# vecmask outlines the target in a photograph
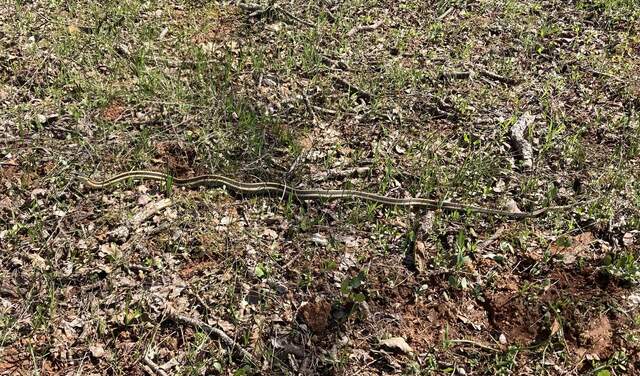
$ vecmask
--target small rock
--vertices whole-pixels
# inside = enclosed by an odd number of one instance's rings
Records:
[[[288,289],[285,285],[278,282],[272,279],[270,279],[267,281],[270,287],[275,290],[278,294],[283,295],[287,293]]]
[[[520,209],[518,208],[517,204],[514,199],[509,198],[505,203],[505,206],[508,211],[512,213],[521,213]]]
[[[319,233],[316,233],[312,235],[310,239],[314,244],[325,247],[328,243],[328,242],[327,238],[323,235]]]
[[[404,338],[400,337],[393,337],[386,339],[380,340],[380,345],[393,349],[396,349],[401,351],[405,353],[409,353],[413,352],[413,350],[407,343]]]
[[[89,350],[94,358],[100,358],[104,356],[105,352],[103,346],[99,344],[98,344],[94,346],[89,346]]]
[[[268,30],[275,32],[279,32],[283,27],[283,23],[281,22],[275,22],[277,23],[270,24],[265,27]]]
[[[45,115],[41,114],[37,114],[35,118],[37,123],[39,124],[43,124],[47,121],[47,117]]]
[[[265,239],[266,238],[274,240],[277,239],[279,235],[278,234],[277,232],[271,229],[267,228],[266,227],[263,231],[262,235]]]
[[[633,233],[629,232],[628,232],[624,234],[623,239],[623,245],[627,247],[629,247],[633,245],[634,243],[635,242]]]
[[[32,199],[34,199],[39,196],[43,196],[47,193],[47,189],[37,188],[33,190],[32,190],[30,195]]]
[[[23,266],[24,264],[22,260],[16,257],[13,257],[10,261],[11,266],[15,268],[18,268]]]
[[[169,29],[166,27],[164,27],[160,33],[159,35],[159,39],[163,39],[166,35]]]
[[[117,51],[121,54],[125,56],[129,56],[130,54],[130,48],[125,44],[119,44],[116,48]]]
[[[111,231],[107,234],[112,238],[110,239],[116,240],[122,242],[126,241],[129,236],[130,233],[128,227],[122,225]]]
[[[640,305],[640,294],[632,294],[627,297],[632,307],[639,307]]]

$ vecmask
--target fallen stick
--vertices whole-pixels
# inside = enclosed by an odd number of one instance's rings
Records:
[[[367,101],[371,100],[372,96],[372,94],[361,88],[347,81],[342,78],[337,76],[333,76],[333,79],[341,86],[347,89],[351,92],[356,94],[360,97],[366,101]]]
[[[346,36],[350,37],[354,35],[359,32],[368,31],[372,31],[378,28],[383,25],[384,21],[380,20],[371,25],[357,26],[353,27],[349,32],[347,32]]]
[[[302,19],[296,16],[288,11],[284,9],[280,6],[275,4],[274,9],[280,12],[284,15],[292,20],[302,24],[309,27],[314,26],[311,22]]]
[[[135,226],[138,226],[144,222],[144,221],[158,212],[166,208],[171,206],[173,203],[171,199],[166,198],[156,202],[151,202],[146,205],[142,210],[135,214],[130,223]]]
[[[482,69],[477,72],[477,74],[488,79],[511,85],[518,83],[518,80],[507,77]],[[443,72],[440,76],[441,79],[468,79],[473,78],[476,74],[476,72],[469,70],[471,71],[463,71]]]
[[[479,73],[483,76],[490,79],[507,84],[512,85],[517,83],[517,80],[497,74],[486,70],[480,70]]]
[[[340,60],[335,60],[325,55],[320,55],[321,61],[326,64],[332,67],[337,67],[338,69],[345,70],[350,70],[349,66],[344,62]]]
[[[447,10],[437,17],[438,20],[442,20],[446,18],[454,9],[454,7],[449,7]]]
[[[492,236],[478,245],[475,252],[479,253],[483,252],[486,248],[498,239],[504,233],[507,228],[508,227],[503,225],[497,230],[496,230]]]
[[[468,79],[473,76],[473,72],[471,71],[454,71],[450,72],[443,72],[440,76],[441,79]]]
[[[258,4],[252,3],[247,3],[239,2],[237,7],[239,7],[247,12],[251,12],[247,17],[255,17],[263,15],[268,13],[271,11],[278,13],[281,13],[284,17],[307,26],[314,26],[311,22],[301,19],[285,9],[283,9],[280,5],[276,4],[269,6],[262,6]]]
[[[148,368],[154,372],[146,371],[152,374],[154,373],[161,376],[168,376],[168,374],[163,370],[154,362],[146,355],[143,357],[143,361]]]
[[[317,124],[317,117],[312,105],[308,97],[305,92],[303,92],[302,97],[303,97],[303,101],[307,110],[311,115],[313,120],[313,124]]]
[[[183,324],[201,328],[209,334],[217,337],[229,347],[239,352],[243,357],[254,365],[258,364],[257,360],[247,351],[225,333],[221,330],[194,318],[176,313],[169,309],[167,309],[168,317],[177,322]]]
[[[536,117],[527,112],[525,112],[516,122],[511,128],[511,140],[522,162],[522,166],[526,169],[531,169],[533,166],[533,150],[532,146],[525,138],[525,133],[530,126],[534,123]]]

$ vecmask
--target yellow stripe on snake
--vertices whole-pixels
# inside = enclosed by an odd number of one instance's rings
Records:
[[[159,172],[143,170],[122,173],[101,181],[96,181],[86,177],[79,178],[90,188],[97,189],[106,188],[123,181],[132,180],[148,180],[166,182],[178,187],[225,187],[242,194],[275,194],[282,197],[291,197],[299,201],[308,200],[358,199],[394,207],[421,207],[431,209],[440,209],[453,211],[472,212],[518,219],[536,217],[553,210],[567,210],[576,205],[551,206],[528,212],[515,212],[469,205],[453,202],[422,198],[395,198],[367,192],[354,190],[338,190],[302,189],[274,182],[262,182],[250,183],[238,181],[225,176],[217,175],[203,175],[187,178],[180,178]]]

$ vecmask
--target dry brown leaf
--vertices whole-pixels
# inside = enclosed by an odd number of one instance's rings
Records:
[[[589,256],[590,247],[595,238],[591,232],[584,232],[586,233],[579,234],[571,238],[564,238],[555,242],[550,248],[551,255],[562,255],[565,264],[570,264],[575,262],[576,258],[582,256]],[[569,244],[566,244],[567,240]]]
[[[312,332],[319,334],[323,332],[327,328],[331,307],[329,303],[321,298],[313,302],[303,303],[300,308],[300,314],[304,322],[308,325]]]
[[[49,270],[49,266],[44,258],[37,254],[30,254],[28,256],[31,261],[33,266],[37,269],[44,271],[45,271]]]
[[[561,327],[559,321],[556,319],[554,319],[550,329],[550,335],[553,336],[559,331]]]

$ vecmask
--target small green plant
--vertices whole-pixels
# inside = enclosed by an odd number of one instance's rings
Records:
[[[520,351],[520,349],[516,346],[510,346],[505,352],[497,353],[494,360],[495,366],[494,370],[496,375],[510,375],[513,373],[513,369],[517,367],[517,357]]]
[[[270,273],[270,268],[269,266],[262,263],[258,263],[255,267],[254,271],[254,275],[258,278],[262,279],[268,277]]]
[[[169,174],[168,174],[165,180],[164,185],[164,189],[167,196],[170,196],[172,192],[174,184],[174,179],[173,175]]]
[[[624,350],[620,351],[616,351],[610,358],[603,362],[593,360],[593,369],[591,374],[597,376],[609,376],[619,374],[627,374],[628,370],[628,364],[629,360],[627,355]]]
[[[608,275],[633,284],[640,282],[640,258],[635,254],[629,251],[627,251],[616,255],[610,254],[604,257],[603,262],[603,269]]]
[[[366,301],[366,296],[360,292],[362,286],[366,278],[366,271],[361,271],[354,277],[348,278],[344,280],[341,284],[341,292],[346,298],[347,302],[354,303],[358,303]]]
[[[463,230],[460,230],[456,237],[454,247],[456,252],[455,255],[454,273],[450,274],[448,279],[449,285],[456,289],[467,290],[469,286],[469,283],[467,279],[464,275],[464,268],[472,262],[469,253],[474,251],[475,247],[472,243],[468,241]]]

